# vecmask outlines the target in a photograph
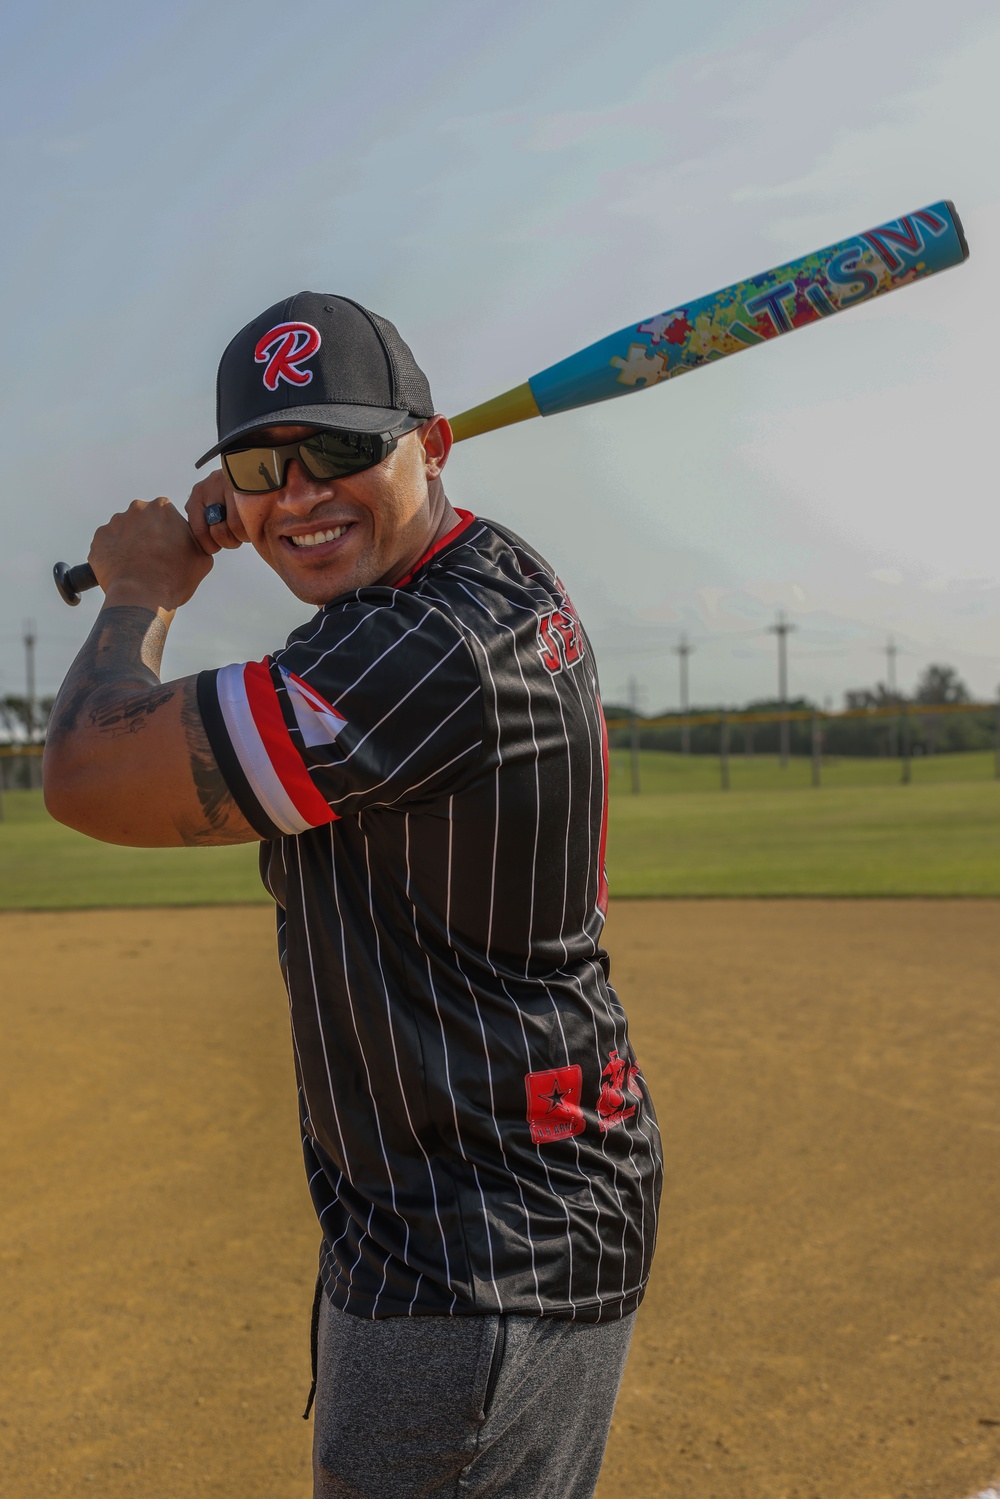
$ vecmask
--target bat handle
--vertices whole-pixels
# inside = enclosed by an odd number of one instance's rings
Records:
[[[67,604],[73,606],[78,605],[80,594],[98,586],[96,576],[88,563],[83,563],[72,567],[64,562],[57,562],[53,569],[55,585],[60,595]]]

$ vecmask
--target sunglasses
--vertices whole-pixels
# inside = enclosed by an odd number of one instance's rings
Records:
[[[366,434],[337,431],[323,431],[307,438],[286,444],[244,448],[222,453],[222,463],[233,489],[242,493],[266,493],[282,489],[286,483],[288,464],[296,458],[311,477],[318,480],[333,479],[359,473],[380,463],[397,447],[399,434]]]

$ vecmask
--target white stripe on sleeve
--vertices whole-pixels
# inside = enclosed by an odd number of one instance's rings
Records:
[[[294,805],[275,771],[254,720],[246,692],[243,664],[230,664],[218,670],[217,689],[221,712],[235,752],[249,784],[269,819],[286,835],[299,834],[311,826]]]

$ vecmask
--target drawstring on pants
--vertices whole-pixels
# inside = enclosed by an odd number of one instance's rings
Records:
[[[306,1405],[302,1419],[308,1420],[314,1403],[317,1387],[318,1363],[318,1344],[319,1322],[323,1291],[323,1281],[321,1273],[317,1278],[312,1308],[310,1340],[311,1346],[311,1368],[312,1378]]]

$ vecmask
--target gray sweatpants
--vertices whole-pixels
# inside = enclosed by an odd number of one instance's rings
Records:
[[[618,1321],[595,1324],[513,1315],[360,1319],[335,1309],[324,1294],[320,1311],[313,1453],[314,1499],[565,1499],[592,1499],[634,1325],[634,1314]]]

